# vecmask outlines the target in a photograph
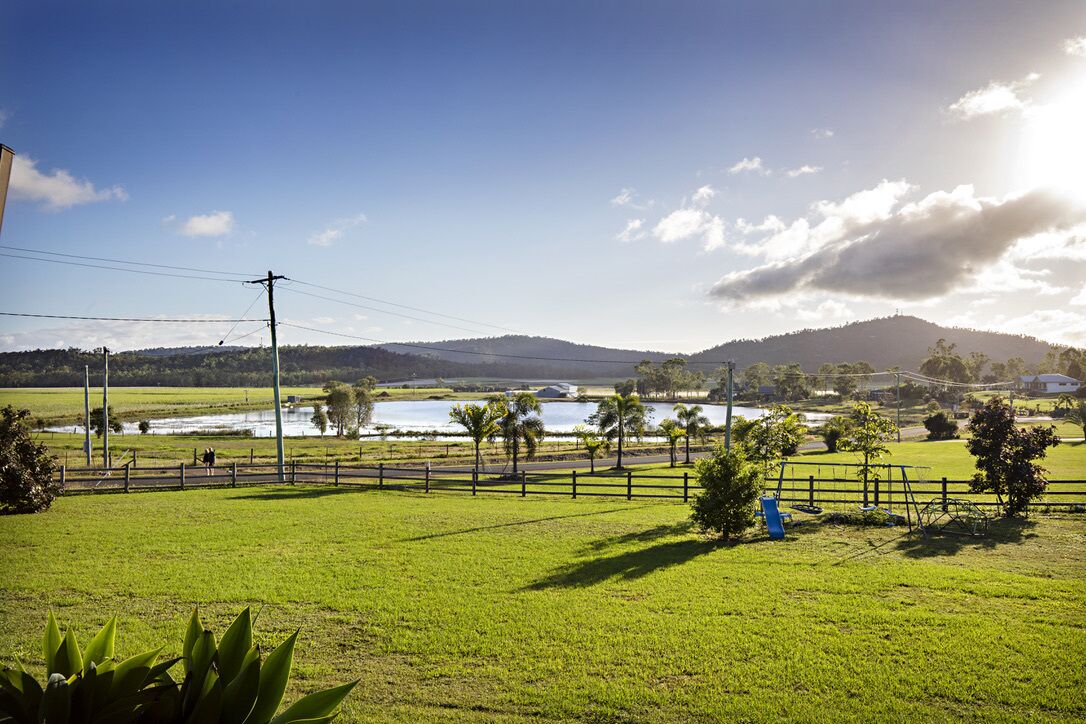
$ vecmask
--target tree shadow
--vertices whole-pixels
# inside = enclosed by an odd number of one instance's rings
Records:
[[[1036,526],[1036,522],[1028,519],[1012,518],[998,518],[990,521],[987,534],[974,536],[943,531],[930,531],[922,535],[916,535],[901,539],[896,542],[895,550],[914,558],[929,558],[955,555],[964,550],[991,550],[1003,545],[1011,544],[1016,545],[1038,536],[1033,530]]]
[[[230,499],[243,500],[254,500],[275,501],[305,499],[312,499],[359,492],[369,492],[376,488],[362,487],[352,487],[300,486],[260,490],[230,496]]]
[[[696,539],[686,539],[662,543],[613,555],[565,565],[548,575],[526,586],[523,590],[543,590],[555,588],[583,588],[599,584],[609,580],[632,581],[661,570],[685,563],[697,557],[708,553],[726,544],[718,540]]]
[[[689,533],[694,525],[690,521],[669,525],[661,525],[641,531],[633,532],[598,540],[588,544],[585,548],[586,551],[600,551],[618,545],[649,542],[664,537]]]
[[[626,506],[595,511],[521,520],[444,532],[424,535],[401,539],[395,542],[416,542],[434,539],[468,534],[497,529],[529,525],[564,519],[596,516],[648,507],[648,505],[640,506]]]

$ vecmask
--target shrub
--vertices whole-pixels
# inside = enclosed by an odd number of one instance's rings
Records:
[[[945,440],[956,439],[958,436],[958,423],[948,417],[945,411],[940,411],[924,419],[923,424],[928,431],[928,440]]]
[[[147,434],[151,428],[151,424],[149,420],[141,420],[138,425],[138,429],[141,434]]]
[[[305,695],[276,717],[289,677],[297,631],[271,652],[263,661],[253,641],[250,610],[246,607],[217,641],[213,633],[204,628],[197,611],[193,612],[184,639],[182,657],[156,663],[159,648],[117,662],[114,657],[116,619],[111,619],[81,652],[74,631],[67,630],[63,637],[51,612],[42,643],[48,680],[44,688],[17,663],[17,668],[0,671],[0,720],[19,724],[66,724],[70,722],[152,722],[164,724],[201,721],[255,724],[329,721],[337,715],[336,709],[357,682]],[[168,671],[181,661],[185,678],[178,683]]]
[[[842,438],[846,436],[851,426],[851,421],[848,417],[842,416],[834,416],[819,427],[815,431],[823,440],[827,447],[827,452],[835,454],[838,450],[838,445]]]
[[[1045,469],[1033,461],[1044,457],[1048,448],[1060,443],[1053,426],[1022,428],[1016,427],[1009,405],[1000,397],[994,397],[975,414],[970,425],[972,436],[966,445],[969,452],[976,457],[975,464],[979,472],[974,475],[971,485],[972,492],[992,492],[1000,496],[1005,516],[1010,517],[1026,512],[1031,501],[1041,497],[1046,489]]]
[[[721,448],[713,456],[696,461],[696,469],[703,491],[694,497],[692,519],[704,531],[717,533],[724,541],[738,535],[755,524],[755,512],[762,485],[762,468],[749,462],[739,450],[727,451]]]
[[[56,467],[56,459],[49,454],[45,445],[35,443],[27,426],[28,410],[17,410],[9,405],[0,410],[0,514],[17,514],[38,512],[48,509],[61,489],[59,482],[55,482],[52,477]]]

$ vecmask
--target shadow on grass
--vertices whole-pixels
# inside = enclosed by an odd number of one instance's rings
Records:
[[[424,535],[401,539],[397,541],[402,543],[428,540],[504,528],[522,526],[558,520],[574,518],[595,516],[650,507],[651,504],[639,506],[627,506],[583,513],[577,513],[514,521],[490,525]]]
[[[652,573],[685,563],[727,544],[717,540],[695,539],[685,539],[661,543],[613,555],[570,564],[562,567],[550,574],[526,586],[524,590],[543,590],[555,588],[580,588],[592,586],[613,579],[625,581],[636,580]]]
[[[1017,519],[997,518],[990,522],[987,534],[982,536],[972,536],[941,531],[930,532],[925,535],[915,535],[896,541],[896,550],[914,558],[927,558],[954,555],[965,550],[976,550],[993,549],[1001,545],[1020,544],[1039,535],[1031,530],[1036,526],[1036,522],[1026,519]]]
[[[296,487],[292,487],[268,489],[233,495],[229,499],[275,501],[305,499],[312,499],[351,493],[368,492],[377,489],[368,487],[336,487],[300,485]]]

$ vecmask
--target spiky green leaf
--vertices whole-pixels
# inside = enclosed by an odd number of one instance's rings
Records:
[[[81,653],[73,630],[67,629],[60,646],[57,650],[54,665],[54,671],[49,673],[58,673],[67,678],[81,671],[83,666]]]
[[[285,724],[329,716],[334,712],[342,701],[359,682],[357,681],[312,693],[300,699],[289,707],[281,714],[273,719],[270,724]]]
[[[128,696],[138,691],[146,682],[152,666],[161,650],[161,648],[135,655],[121,662],[112,671],[112,682],[110,692],[110,698],[120,698]],[[100,676],[103,670],[98,670]]]
[[[246,720],[246,724],[262,724],[270,720],[278,708],[283,696],[291,670],[294,646],[299,632],[295,631],[291,636],[270,653],[261,668],[257,701]]]
[[[116,617],[113,617],[105,624],[89,643],[82,657],[84,662],[99,664],[104,660],[113,658],[116,632]]]
[[[49,676],[47,685],[40,702],[38,714],[39,721],[48,724],[55,722],[63,723],[68,721],[70,709],[70,703],[71,689],[65,676],[59,673],[54,673]]]
[[[203,627],[199,617],[199,608],[194,606],[184,638],[183,645],[182,656],[184,660],[184,667],[186,675],[190,672],[192,650],[203,631]]]
[[[56,666],[56,654],[61,645],[63,639],[55,618],[51,610],[50,610],[43,639],[43,654],[45,661],[47,673],[52,673],[57,671]]]
[[[256,702],[259,691],[261,665],[258,650],[252,647],[247,654],[240,672],[227,686],[224,691],[224,703],[221,720],[222,724],[242,724],[250,714]]]
[[[248,653],[252,647],[252,628],[250,607],[246,607],[234,620],[222,637],[218,645],[219,668],[219,675],[223,682],[228,685],[240,672]]]

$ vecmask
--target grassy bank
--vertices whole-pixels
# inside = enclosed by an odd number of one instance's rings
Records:
[[[987,539],[909,537],[898,530],[801,525],[779,544],[756,534],[742,545],[720,546],[690,531],[684,505],[361,492],[299,487],[63,498],[47,514],[0,519],[0,651],[18,653],[35,668],[42,666],[38,640],[49,608],[87,637],[112,614],[120,616],[119,654],[130,654],[166,642],[164,656],[177,654],[189,607],[199,603],[218,632],[242,606],[256,606],[258,639],[264,647],[280,641],[299,625],[303,631],[289,696],[358,677],[363,680],[348,700],[345,720],[559,718],[610,720],[949,719],[1080,720],[1085,716],[1086,652],[1080,644],[1086,620],[1086,564],[1079,553],[1086,534],[1086,519],[1050,517],[999,526]]]

